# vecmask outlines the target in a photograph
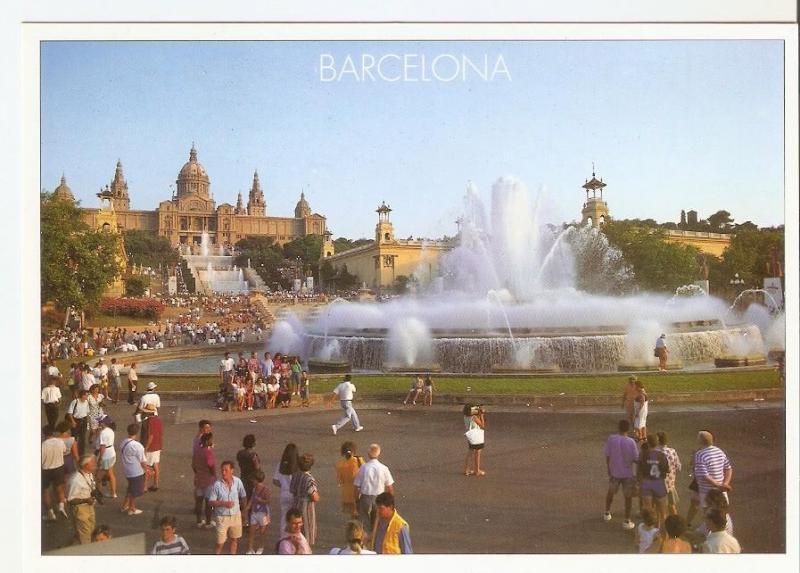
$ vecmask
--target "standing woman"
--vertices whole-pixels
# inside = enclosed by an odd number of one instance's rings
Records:
[[[341,492],[342,508],[342,512],[350,516],[354,519],[358,519],[358,512],[355,501],[355,494],[353,482],[355,477],[364,461],[362,457],[356,455],[356,445],[351,441],[345,441],[341,447],[341,452],[342,458],[335,465],[336,480]]]
[[[642,382],[638,378],[635,382],[637,393],[634,399],[634,423],[633,425],[636,439],[640,440],[645,440],[647,436],[646,423],[648,412],[648,397],[646,391]]]
[[[212,508],[208,500],[210,489],[216,481],[216,464],[213,449],[213,432],[201,434],[200,441],[200,447],[194,450],[192,461],[192,468],[194,472],[194,488],[196,523],[198,528],[211,528],[216,527],[212,520]]]
[[[286,530],[286,513],[293,506],[294,498],[290,490],[292,476],[298,469],[298,447],[293,443],[288,443],[284,450],[280,461],[276,467],[273,477],[273,484],[280,489],[279,501],[280,505],[281,531]]]
[[[98,483],[102,486],[107,482],[110,486],[110,498],[117,498],[116,483],[116,478],[114,468],[116,457],[114,446],[116,425],[109,416],[104,416],[100,421],[101,430],[95,442],[95,449],[97,452],[97,472]]]
[[[475,475],[479,477],[485,475],[485,472],[480,469],[481,451],[484,447],[484,430],[486,426],[485,414],[482,406],[473,406],[468,404],[463,407],[464,422],[468,444],[468,452],[465,461],[464,476]],[[470,460],[472,460],[474,469],[470,470]]]
[[[298,471],[293,474],[290,485],[290,490],[294,499],[293,507],[303,513],[303,526],[302,531],[310,546],[313,547],[315,543],[317,526],[316,522],[315,507],[320,498],[316,481],[310,471],[315,459],[311,454],[305,453],[298,458]]]
[[[102,405],[104,397],[100,392],[101,388],[100,384],[94,383],[89,389],[89,394],[87,399],[89,410],[88,416],[89,430],[89,438],[90,442],[94,442],[99,432],[100,424],[100,420],[105,416]]]
[[[136,364],[134,361],[130,366],[128,373],[128,403],[131,404],[138,403],[137,397],[137,393],[138,375],[136,371]]]

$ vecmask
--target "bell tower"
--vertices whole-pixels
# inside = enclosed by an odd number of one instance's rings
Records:
[[[335,247],[332,238],[332,232],[327,228],[323,234],[323,239],[321,257],[322,259],[330,257],[335,254]]]
[[[257,170],[255,170],[253,178],[253,182],[250,190],[247,211],[250,216],[262,217],[266,216],[266,206]]]
[[[593,162],[593,167],[592,178],[586,182],[582,187],[586,192],[586,200],[581,211],[582,217],[582,226],[590,225],[594,227],[598,227],[610,219],[610,215],[607,203],[603,199],[603,189],[606,185],[600,177],[599,181],[596,177]],[[600,194],[599,199],[597,195],[598,190]],[[592,196],[589,195],[591,191]]]
[[[393,226],[389,218],[389,213],[393,210],[388,206],[383,201],[381,205],[376,211],[379,215],[379,219],[376,228],[376,243],[381,244],[392,243],[395,239],[394,237]]]
[[[125,179],[121,162],[121,160],[118,160],[115,171],[115,175],[110,185],[110,190],[112,197],[113,206],[116,211],[124,211],[129,210],[130,202],[128,192],[128,185]]]

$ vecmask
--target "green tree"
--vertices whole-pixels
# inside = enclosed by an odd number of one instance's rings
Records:
[[[157,270],[161,264],[165,270],[178,262],[179,258],[177,251],[173,248],[167,238],[150,231],[136,230],[125,230],[123,234],[124,244],[129,263],[139,266],[148,266]]]
[[[640,289],[659,292],[673,292],[678,287],[692,282],[700,277],[700,270],[697,260],[698,250],[690,246],[671,243],[666,240],[662,231],[644,228],[622,221],[611,221],[601,228],[611,244],[620,250],[626,263],[632,267],[634,282]]]
[[[286,265],[281,247],[275,243],[273,237],[246,237],[238,242],[236,246],[240,252],[234,263],[240,267],[246,267],[249,263],[256,271],[268,287],[272,289],[289,288],[290,284],[288,277],[284,276],[283,270]]]
[[[149,280],[141,276],[131,276],[125,280],[125,295],[132,297],[142,297],[149,285]]]
[[[725,232],[729,230],[733,221],[729,212],[724,210],[720,210],[709,216],[707,220],[709,225],[714,232]]]
[[[344,237],[339,237],[333,241],[336,254],[344,252],[362,246],[372,244],[374,241],[370,239],[362,238],[354,240],[351,240]]]
[[[52,301],[61,311],[71,306],[79,312],[97,307],[103,292],[121,272],[117,257],[119,246],[119,235],[89,228],[83,220],[77,204],[54,198],[52,193],[43,192],[40,197],[41,297],[43,302]]]
[[[762,288],[764,277],[773,276],[774,271],[767,266],[771,261],[773,249],[776,253],[777,259],[783,266],[784,256],[784,231],[783,227],[769,229],[757,229],[743,228],[734,235],[729,246],[723,253],[721,259],[711,266],[709,280],[713,290],[732,293],[729,282],[736,273],[744,280],[744,288]]]

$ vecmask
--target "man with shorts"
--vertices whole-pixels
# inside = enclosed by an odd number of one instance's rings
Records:
[[[158,491],[160,472],[160,454],[163,447],[163,426],[161,418],[158,415],[154,404],[146,404],[142,412],[143,419],[141,440],[145,448],[145,454],[146,462],[152,471],[152,484],[146,489],[153,492]]]
[[[631,424],[626,420],[620,420],[618,424],[618,433],[610,435],[605,445],[604,451],[609,479],[609,484],[606,499],[604,521],[612,520],[611,507],[614,496],[622,485],[625,504],[625,519],[622,525],[623,529],[628,530],[632,529],[636,526],[630,519],[632,504],[632,499],[635,493],[636,481],[633,467],[639,457],[639,451],[636,442],[627,435]]]
[[[50,426],[46,426],[46,432],[50,434],[42,443],[41,447],[42,459],[41,464],[42,472],[41,476],[43,503],[47,511],[45,518],[48,521],[56,521],[56,516],[52,504],[51,488],[55,490],[58,498],[58,512],[66,518],[65,503],[65,486],[64,457],[68,452],[65,443],[60,437],[60,433],[56,431]]]
[[[210,489],[208,500],[214,511],[216,522],[216,539],[215,554],[220,555],[226,541],[230,539],[230,555],[237,555],[238,542],[242,535],[242,519],[241,508],[246,504],[246,493],[242,481],[234,475],[234,461],[224,461],[221,465],[221,479],[217,480]]]
[[[153,382],[149,382],[147,385],[147,391],[139,400],[137,411],[139,413],[143,412],[148,405],[152,405],[154,408],[154,413],[158,415],[158,410],[161,406],[159,395],[155,391],[157,385]]]
[[[732,479],[732,465],[724,451],[713,445],[714,441],[713,435],[707,431],[699,431],[698,436],[698,443],[700,448],[694,455],[694,475],[698,485],[697,500],[703,511],[707,508],[705,496],[712,489],[722,490],[725,500],[729,502],[727,492],[731,490],[730,483]]]
[[[670,470],[668,460],[659,446],[657,436],[653,434],[647,436],[647,451],[641,457],[639,464],[639,476],[641,480],[641,488],[640,495],[645,509],[655,508],[657,519],[657,527],[661,527],[666,518],[667,510],[667,491],[666,480]]]
[[[665,432],[657,432],[659,446],[668,460],[669,466],[669,472],[666,479],[667,496],[668,510],[670,514],[676,515],[678,512],[677,508],[679,501],[676,485],[677,474],[681,471],[682,465],[676,450],[667,445],[667,436]]]
[[[58,421],[59,413],[59,406],[62,396],[61,392],[57,385],[60,381],[60,378],[53,376],[48,376],[48,384],[42,389],[41,396],[41,400],[43,404],[48,425],[53,429]]]
[[[121,510],[131,516],[139,515],[143,513],[141,509],[136,508],[135,499],[144,494],[146,475],[150,473],[150,469],[147,465],[144,446],[135,439],[140,430],[139,424],[133,423],[127,426],[128,437],[120,443],[120,458],[123,468],[123,472],[128,482],[128,489]]]

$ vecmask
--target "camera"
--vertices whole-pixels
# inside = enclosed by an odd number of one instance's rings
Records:
[[[472,407],[470,412],[472,416],[473,415],[484,414],[485,410],[483,405],[477,405]]]
[[[102,505],[104,504],[104,495],[101,491],[97,489],[93,489],[91,493],[91,495],[94,499],[97,504]]]

